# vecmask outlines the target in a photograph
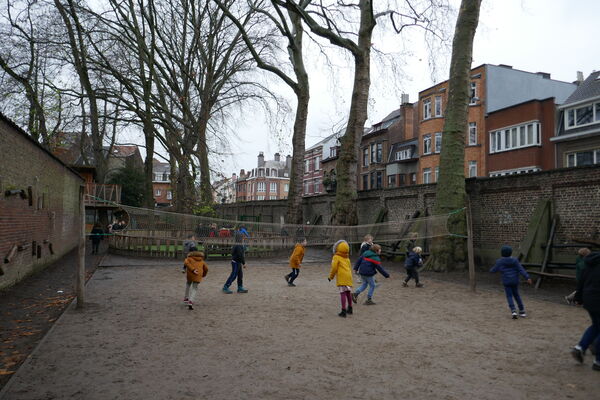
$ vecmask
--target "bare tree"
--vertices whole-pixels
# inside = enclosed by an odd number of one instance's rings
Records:
[[[467,131],[470,73],[472,58],[473,41],[478,24],[481,0],[462,0],[454,35],[449,84],[448,97],[442,140],[442,148],[440,164],[440,176],[437,184],[435,214],[444,214],[464,207],[466,195],[465,186],[464,157],[465,136]],[[439,271],[445,271],[464,264],[465,256],[465,241],[461,238],[446,237],[437,239],[433,242],[433,257],[430,263],[430,268]],[[465,213],[451,215],[449,223],[451,232],[462,233],[466,232]]]

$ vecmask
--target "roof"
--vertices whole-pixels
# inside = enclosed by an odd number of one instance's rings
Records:
[[[136,145],[114,145],[112,148],[112,155],[116,157],[128,157],[135,154],[138,150],[138,146]]]
[[[306,151],[312,150],[326,143],[330,140],[334,138],[337,138],[342,137],[345,131],[345,127],[332,134],[323,139],[312,146],[306,149]]]
[[[0,112],[0,120],[1,120],[11,127],[17,132],[23,136],[37,147],[44,152],[50,157],[62,165],[68,170],[79,178],[83,181],[85,180],[75,171],[71,168],[60,159],[51,152],[42,146],[35,140],[25,131],[10,119]]]
[[[569,104],[573,103],[577,103],[591,98],[600,97],[600,71],[597,71],[590,74],[587,79],[582,82],[572,94],[568,97],[563,106]]]

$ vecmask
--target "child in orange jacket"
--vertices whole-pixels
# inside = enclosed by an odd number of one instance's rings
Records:
[[[288,284],[288,286],[295,287],[294,280],[298,277],[300,268],[302,263],[305,251],[305,247],[307,243],[306,239],[302,238],[298,239],[293,251],[292,255],[290,256],[289,263],[292,272],[284,276],[285,279]]]
[[[332,259],[332,263],[330,272],[328,278],[329,282],[336,276],[336,284],[340,293],[342,309],[338,316],[345,318],[347,314],[353,314],[351,293],[353,284],[351,268],[351,263],[349,257],[349,246],[347,242],[343,240],[340,240],[334,245],[333,249],[334,255]]]
[[[193,303],[197,290],[198,285],[207,274],[208,268],[204,260],[204,253],[197,251],[191,251],[188,255],[184,262],[184,265],[186,269],[186,287],[184,300],[184,304],[188,305],[188,310],[193,310]]]

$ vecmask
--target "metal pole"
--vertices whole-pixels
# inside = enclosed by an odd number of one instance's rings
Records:
[[[81,308],[84,306],[85,294],[85,211],[84,196],[85,186],[81,184],[79,191],[80,219],[80,230],[78,252],[78,256],[76,286],[77,304],[77,308]]]

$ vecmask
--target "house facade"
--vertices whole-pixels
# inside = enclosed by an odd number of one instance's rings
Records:
[[[236,185],[236,201],[273,200],[287,199],[289,190],[290,174],[292,157],[288,155],[283,161],[279,153],[275,153],[273,160],[265,160],[264,153],[260,152],[257,158],[257,167],[247,172],[241,170]]]
[[[551,139],[556,148],[556,157],[555,162],[557,167],[573,167],[600,163],[600,71],[591,73],[558,109],[556,135]]]
[[[173,190],[170,177],[171,171],[170,164],[168,163],[153,159],[153,177],[152,179],[153,195],[156,207],[168,207],[173,205]]]
[[[225,204],[234,203],[236,200],[236,196],[237,174],[233,172],[232,177],[228,178],[224,177],[220,180],[213,183],[213,200],[218,204]]]
[[[486,118],[490,113],[533,100],[554,97],[557,104],[562,104],[577,87],[573,83],[551,80],[550,74],[541,72],[533,73],[514,69],[507,65],[498,65],[485,64],[470,70],[468,125],[465,135],[465,177],[487,176],[489,171],[487,163],[490,146],[489,140],[490,136]],[[439,167],[445,107],[448,99],[448,80],[419,93],[419,142],[421,146],[417,183],[435,183],[439,175]]]

